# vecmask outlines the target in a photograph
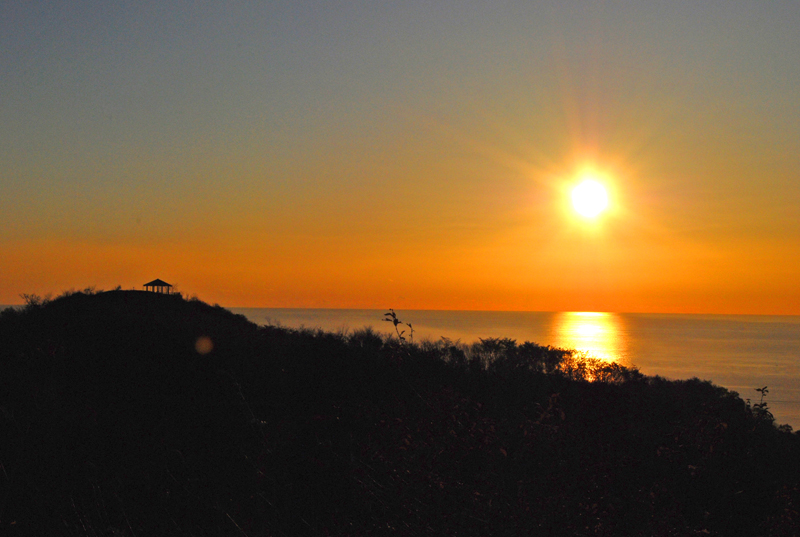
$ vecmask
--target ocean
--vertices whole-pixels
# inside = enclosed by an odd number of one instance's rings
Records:
[[[502,337],[582,351],[596,357],[639,368],[642,373],[673,379],[699,378],[738,392],[741,397],[757,402],[760,395],[754,389],[766,386],[770,389],[766,400],[778,423],[800,428],[800,316],[700,315],[612,313],[598,312],[505,312],[400,310],[396,314],[400,320],[413,326],[415,340],[448,338],[470,344],[481,338]],[[228,308],[233,312],[242,314],[259,325],[272,324],[295,328],[320,328],[327,331],[349,331],[369,326],[386,333],[394,331],[391,323],[382,322],[384,310],[244,308]]]

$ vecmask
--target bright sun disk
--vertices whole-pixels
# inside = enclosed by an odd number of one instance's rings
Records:
[[[588,218],[598,216],[608,205],[608,196],[605,188],[599,182],[592,180],[584,180],[572,190],[572,200],[574,209],[581,215]]]

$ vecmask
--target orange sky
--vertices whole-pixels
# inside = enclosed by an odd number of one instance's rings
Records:
[[[601,2],[507,3],[479,2],[458,13],[414,3],[404,10],[380,1],[367,7],[345,1],[335,9],[251,6],[228,10],[205,6],[180,9],[168,3],[35,9],[25,5],[0,7],[3,48],[0,138],[0,303],[20,303],[20,293],[53,293],[90,286],[136,288],[158,277],[188,294],[227,306],[800,314],[800,66],[799,12],[785,3],[629,7]],[[610,209],[592,222],[578,217],[570,207],[569,191],[584,170],[592,168],[609,188]]]

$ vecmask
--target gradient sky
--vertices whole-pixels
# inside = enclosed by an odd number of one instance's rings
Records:
[[[134,288],[156,277],[174,284],[184,293],[227,306],[800,314],[800,4],[793,1],[616,2],[612,1],[319,2],[19,1],[0,2],[0,303],[20,303],[19,293],[53,293],[90,286]],[[569,189],[585,170],[593,170],[609,188],[611,209],[595,221],[582,220],[569,207]]]

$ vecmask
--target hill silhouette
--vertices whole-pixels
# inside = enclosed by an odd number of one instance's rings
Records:
[[[220,307],[177,296],[126,290],[95,293],[70,293],[51,301],[29,300],[27,307],[0,312],[0,483],[0,532],[11,535],[558,535],[793,535],[800,520],[800,437],[774,425],[766,405],[747,405],[738,395],[704,381],[670,381],[584,358],[574,352],[504,339],[484,340],[470,347],[444,342],[415,344],[363,330],[344,335],[257,325]]]

